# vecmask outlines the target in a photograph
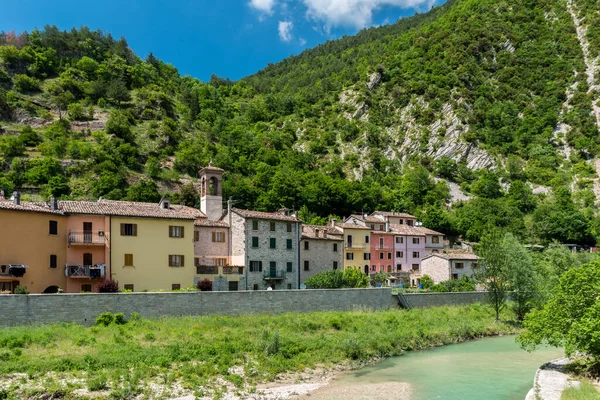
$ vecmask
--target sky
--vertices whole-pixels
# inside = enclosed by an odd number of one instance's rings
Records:
[[[108,32],[116,38],[125,37],[130,47],[138,56],[145,58],[150,52],[165,62],[173,64],[182,75],[190,75],[206,82],[213,73],[221,77],[236,80],[259,71],[269,63],[273,63],[329,40],[355,34],[362,28],[392,23],[401,17],[427,11],[434,5],[441,5],[445,0],[187,0],[106,0],[100,1],[78,0],[0,0],[0,31],[8,32],[13,30],[17,33],[43,27],[48,24],[69,30],[73,27],[86,26]]]

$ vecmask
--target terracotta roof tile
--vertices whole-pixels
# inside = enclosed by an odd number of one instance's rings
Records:
[[[35,212],[52,214],[59,215],[63,215],[63,212],[60,210],[53,210],[45,203],[29,202],[21,201],[19,205],[15,205],[12,201],[6,200],[4,201],[0,201],[0,209],[18,211]]]
[[[481,258],[475,254],[471,253],[436,253],[424,258],[435,257],[439,257],[448,260],[478,260]]]
[[[194,223],[195,226],[206,227],[216,227],[229,228],[229,226],[226,221],[221,220],[215,221],[216,220],[200,219],[196,219]]]
[[[343,241],[342,232],[336,229],[334,229],[328,226],[308,225],[302,225],[302,238],[305,239],[335,240]],[[327,237],[323,237],[323,232],[327,232]],[[316,231],[319,230],[319,235],[317,238]]]
[[[371,215],[375,215],[396,217],[407,218],[411,218],[416,219],[416,217],[410,214],[406,213],[398,212],[380,211],[376,211],[371,214]]]
[[[443,233],[435,231],[425,227],[416,227],[417,229],[421,231],[427,235],[444,235]]]
[[[59,209],[68,214],[80,214],[103,215],[153,218],[176,219],[187,219],[194,220],[205,216],[201,211],[191,207],[170,204],[169,209],[162,209],[158,203],[131,202],[127,201],[104,200],[94,201],[59,201]]]
[[[233,208],[232,207],[232,211],[239,215],[245,218],[249,218],[269,220],[276,220],[294,222],[299,222],[299,219],[295,216],[281,214],[277,213],[256,211]]]
[[[390,227],[393,232],[400,235],[413,236],[426,236],[424,232],[417,227],[410,226],[401,224],[390,224]]]

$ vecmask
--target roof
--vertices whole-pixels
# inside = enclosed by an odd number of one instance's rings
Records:
[[[366,225],[351,223],[336,223],[335,226],[336,228],[347,229],[354,229],[369,230],[370,232],[370,227],[366,226]]]
[[[471,253],[436,253],[423,258],[424,259],[426,259],[432,257],[439,257],[448,260],[478,260],[481,258],[475,254]]]
[[[245,218],[261,219],[270,220],[276,220],[293,222],[297,222],[300,220],[296,216],[284,215],[284,214],[269,212],[256,211],[232,208],[232,212],[233,212]]]
[[[224,170],[220,168],[216,167],[213,166],[212,163],[208,166],[203,168],[198,172],[201,173],[204,171],[225,172],[224,171]]]
[[[96,202],[90,201],[59,201],[59,209],[68,214],[106,215],[117,216],[155,218],[174,219],[185,219],[194,220],[198,218],[207,217],[199,210],[187,206],[170,204],[168,209],[161,208],[158,203],[131,202],[127,201],[105,200],[103,199]]]
[[[200,226],[200,227],[204,226],[209,227],[216,227],[229,228],[229,226],[226,222],[222,220],[216,220],[218,221],[202,218],[204,219],[196,219],[194,223],[195,226]]]
[[[376,215],[363,216],[358,214],[352,214],[344,221],[348,222],[347,221],[352,218],[357,219],[364,222],[371,223],[375,223],[384,224],[385,222],[384,218],[382,216]]]
[[[385,211],[376,211],[371,214],[372,215],[378,215],[386,217],[392,217],[411,218],[416,219],[416,217],[412,215],[407,213],[397,212],[391,211],[393,212]]]
[[[327,226],[309,225],[302,225],[302,239],[329,240],[334,240],[343,241],[342,234],[339,230]],[[323,238],[322,232],[326,232],[328,236]],[[315,235],[317,230],[319,230],[319,236]]]
[[[443,236],[444,234],[433,230],[425,227],[417,227],[417,229],[418,229],[427,235],[441,235]]]
[[[411,226],[402,224],[390,224],[391,230],[396,234],[410,236],[425,236],[425,233],[418,227]]]
[[[63,215],[63,212],[60,210],[53,210],[45,203],[38,203],[21,201],[19,205],[15,205],[13,201],[5,200],[0,202],[0,209],[18,211],[35,212],[51,214],[59,215]]]

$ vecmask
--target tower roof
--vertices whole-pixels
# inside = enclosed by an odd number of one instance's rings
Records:
[[[223,169],[216,167],[213,165],[212,161],[210,161],[208,166],[205,167],[200,170],[199,173],[200,174],[204,172],[216,172],[223,173],[224,171]]]

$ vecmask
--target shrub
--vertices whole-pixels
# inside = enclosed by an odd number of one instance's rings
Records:
[[[14,291],[14,294],[30,294],[30,291],[26,288],[28,287],[20,285],[16,287]]]
[[[114,320],[115,324],[120,325],[122,325],[126,323],[127,322],[125,319],[124,313],[115,313],[114,316]]]
[[[101,325],[108,326],[114,322],[115,321],[115,317],[112,313],[108,312],[107,312],[100,314],[98,318],[94,321],[96,325]]]
[[[101,374],[99,375],[93,376],[87,379],[87,387],[90,392],[97,391],[105,390],[107,387],[107,380],[105,376]]]
[[[20,92],[30,92],[39,91],[40,87],[40,82],[36,79],[23,74],[18,74],[13,77],[14,86],[16,90]]]
[[[212,291],[213,284],[212,281],[207,278],[197,282],[197,286],[198,290],[203,291]]]
[[[111,279],[107,279],[102,281],[98,284],[96,288],[99,293],[115,293],[119,292],[119,289],[118,282]]]
[[[420,284],[422,285],[423,289],[430,289],[434,284],[434,282],[432,278],[428,275],[423,275],[420,280]]]
[[[68,109],[67,113],[70,120],[80,121],[84,121],[88,119],[88,115],[86,115],[86,111],[85,109],[81,104],[77,103],[73,103],[68,105]]]

